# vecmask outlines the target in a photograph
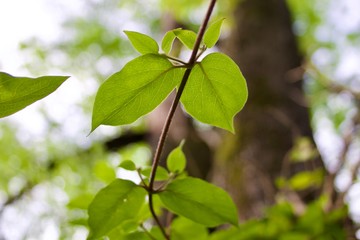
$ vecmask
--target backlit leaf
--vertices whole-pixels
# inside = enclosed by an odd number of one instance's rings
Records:
[[[242,109],[247,99],[248,94],[245,80],[238,66],[226,55],[219,53],[213,53],[206,56],[203,61],[195,65],[191,72],[181,100],[184,107],[189,114],[196,119],[202,122],[234,132],[233,121],[234,116]]]
[[[92,131],[97,128],[100,124],[109,125],[120,125],[132,123],[140,117],[150,112],[162,102],[170,93],[181,80],[184,69],[174,67],[169,60],[162,56],[153,54],[146,54],[135,59],[126,64],[122,70],[113,75],[101,85],[96,96],[93,110],[92,123]]]
[[[88,210],[89,218],[90,235],[88,239],[96,239],[105,235],[125,221],[136,218],[145,200],[146,190],[138,186],[134,183],[127,180],[117,179],[111,183],[111,184],[99,191],[90,205]]]
[[[154,54],[158,53],[159,49],[157,42],[152,38],[149,36],[138,32],[130,31],[124,31],[124,32],[127,36],[135,49],[140,53],[143,54],[154,53]]]
[[[214,46],[218,40],[220,36],[220,32],[222,24],[225,19],[223,18],[221,19],[216,21],[209,26],[206,31],[203,38],[203,41],[208,48],[210,48]]]
[[[192,49],[193,49],[196,41],[197,36],[195,32],[189,30],[175,29],[173,31],[176,36],[187,48]]]
[[[129,160],[124,160],[126,161],[122,161],[119,166],[120,167],[127,170],[131,171],[136,170],[136,166],[133,161]]]
[[[212,227],[225,223],[229,223],[237,225],[238,221],[237,212],[235,205],[229,195],[222,189],[203,180],[189,177],[175,180],[168,185],[165,190],[159,193],[160,198],[166,208],[177,214],[185,217],[193,221],[207,226]]]
[[[178,147],[171,151],[167,159],[167,168],[168,168],[170,172],[178,173],[184,171],[184,170],[186,166],[186,158],[182,150],[182,147],[184,142],[182,141]]]
[[[37,78],[19,77],[15,77],[3,72],[0,72],[0,118],[5,117],[14,113],[39,100],[45,97],[54,91],[69,77],[65,76],[45,76]]]
[[[171,51],[172,45],[176,37],[176,36],[173,30],[169,31],[164,35],[164,36],[162,40],[162,42],[161,46],[163,51],[167,54]]]

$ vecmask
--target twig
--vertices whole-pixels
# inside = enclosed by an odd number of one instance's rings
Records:
[[[206,14],[203,22],[200,27],[194,47],[190,59],[186,65],[191,67],[186,69],[178,90],[174,100],[172,104],[161,134],[158,143],[155,153],[153,161],[149,184],[149,192],[148,190],[149,198],[149,207],[153,217],[160,229],[165,238],[169,240],[169,236],[166,233],[164,228],[161,224],[154,210],[153,202],[154,186],[155,177],[157,169],[168,132],[174,115],[187,81],[190,75],[191,70],[193,65],[195,64],[198,51],[212,12],[216,3],[216,0],[211,0],[211,1]]]

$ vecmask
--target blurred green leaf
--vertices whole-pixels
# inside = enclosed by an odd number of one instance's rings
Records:
[[[169,174],[167,170],[164,168],[160,166],[158,166],[155,178],[156,181],[163,181],[168,179],[169,178]],[[141,169],[141,174],[145,176],[146,178],[150,178],[151,169],[150,167],[146,167],[148,168]]]
[[[294,190],[303,190],[310,187],[314,187],[319,186],[322,184],[324,175],[323,169],[319,169],[319,170],[312,171],[308,171],[300,172],[296,174],[291,178],[289,179],[289,183],[290,187]]]
[[[94,173],[98,178],[106,183],[109,183],[113,181],[116,177],[115,169],[111,166],[110,166],[108,162],[104,161],[97,161],[94,167]]]
[[[119,167],[124,169],[127,170],[132,171],[136,170],[136,166],[134,162],[130,160],[124,160],[126,161],[122,161],[119,166]]]
[[[57,89],[65,80],[69,78],[68,76],[45,76],[37,78],[19,77],[15,77],[4,72],[0,72],[0,118],[5,117],[14,113],[39,100],[45,97]]]
[[[171,239],[174,240],[207,240],[208,238],[208,233],[207,228],[203,225],[194,222],[186,218],[182,217],[179,217],[174,220],[173,221],[171,225]]]

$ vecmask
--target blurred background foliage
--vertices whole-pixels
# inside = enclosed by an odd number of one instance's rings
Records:
[[[52,3],[54,8],[65,16],[61,30],[62,38],[50,44],[34,37],[18,44],[27,60],[23,67],[36,76],[56,72],[72,75],[74,90],[61,96],[60,104],[55,106],[46,99],[37,105],[35,116],[27,127],[9,117],[0,121],[0,161],[1,165],[0,190],[0,239],[85,239],[87,232],[87,217],[86,208],[98,190],[119,176],[136,179],[131,173],[119,168],[120,162],[131,159],[140,167],[150,164],[152,144],[144,140],[148,126],[143,118],[129,126],[113,128],[103,127],[88,137],[92,106],[97,88],[108,76],[121,68],[125,63],[136,55],[122,31],[135,30],[148,34],[160,41],[169,20],[174,21],[182,26],[195,30],[201,22],[207,0],[151,0],[147,1],[131,0],[86,1],[81,0],[81,12],[68,12],[57,0]],[[360,150],[359,132],[360,52],[360,19],[354,21],[351,6],[359,10],[359,5],[350,1],[321,0],[317,1],[303,0],[287,0],[292,14],[293,29],[297,37],[303,59],[304,84],[311,113],[315,139],[329,174],[322,172],[301,172],[289,179],[279,178],[276,183],[279,190],[278,204],[268,209],[262,218],[246,221],[237,229],[222,230],[212,235],[209,239],[345,239],[345,231],[341,224],[348,215],[347,205],[341,204],[330,212],[325,211],[329,196],[320,198],[298,210],[290,200],[281,196],[290,189],[297,191],[329,181],[335,191],[344,193],[344,200],[350,204],[350,214],[355,221],[360,221],[359,210],[359,186],[357,181]],[[214,18],[221,16],[227,18],[221,40],[225,41],[235,24],[232,18],[233,8],[243,0],[219,1]],[[305,161],[314,157],[319,151],[305,138],[298,140],[291,152],[292,161]],[[113,150],[110,140],[123,135],[123,144]],[[43,125],[37,133],[27,132],[27,128],[40,128],[32,125]],[[61,103],[72,102],[72,108],[61,110]],[[200,131],[212,130],[198,124]]]

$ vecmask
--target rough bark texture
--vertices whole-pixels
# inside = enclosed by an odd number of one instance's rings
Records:
[[[308,111],[304,103],[304,96],[301,86],[301,72],[295,70],[301,65],[301,59],[298,53],[295,37],[292,31],[291,18],[284,0],[246,0],[240,1],[235,12],[235,27],[225,50],[238,64],[247,80],[249,92],[249,98],[244,110],[236,117],[236,135],[225,134],[223,144],[218,148],[213,175],[214,181],[229,191],[238,205],[241,218],[245,219],[261,215],[264,208],[274,202],[276,192],[275,179],[280,176],[289,151],[292,147],[295,139],[301,136],[307,136],[312,140],[312,134]],[[299,170],[310,169],[314,167],[313,162],[306,165],[291,165],[287,175]],[[319,165],[318,159],[315,165]]]

